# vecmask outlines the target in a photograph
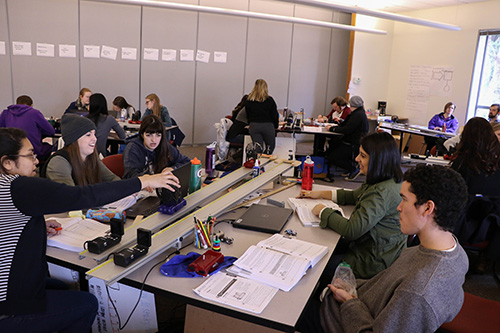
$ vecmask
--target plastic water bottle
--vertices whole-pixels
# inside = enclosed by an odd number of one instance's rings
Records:
[[[353,296],[357,296],[356,284],[356,280],[351,268],[349,264],[342,262],[337,267],[333,278],[331,284],[338,288],[345,290]]]
[[[215,150],[216,142],[213,142],[213,143],[207,146],[206,148],[206,152],[205,163],[206,163],[205,170],[206,174],[209,175],[214,171],[215,165],[215,158],[216,160]]]
[[[199,160],[195,157],[195,158],[191,160],[191,170],[189,188],[189,193],[193,193],[201,188],[201,161]]]
[[[306,159],[303,164],[302,181],[302,190],[309,191],[313,190],[312,189],[313,180],[314,166],[314,162],[309,155],[308,157],[307,155]]]
[[[252,173],[252,177],[254,178],[260,175],[260,171],[259,160],[257,159],[255,159],[255,162]]]
[[[125,120],[127,117],[127,110],[124,108],[122,108],[120,113],[121,113],[120,119],[122,120],[120,121],[125,121]]]

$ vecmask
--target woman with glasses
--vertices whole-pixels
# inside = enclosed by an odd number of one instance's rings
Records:
[[[87,186],[69,186],[35,176],[38,162],[32,146],[23,130],[12,128],[0,128],[0,327],[0,332],[31,332],[35,330],[41,332],[89,332],[98,308],[98,302],[92,294],[78,291],[45,289],[48,272],[46,257],[47,228],[52,230],[51,234],[65,231],[55,231],[60,226],[54,222],[46,224],[44,214],[55,214],[90,207],[100,206],[120,199],[147,187],[152,188],[163,187],[172,191],[179,186],[177,177],[168,172],[151,176],[147,175],[137,178]]]
[[[161,119],[164,124],[166,128],[172,127],[172,121],[168,111],[167,106],[161,105],[159,97],[155,93],[147,95],[145,101],[146,109],[141,119],[142,120],[147,116],[152,114],[156,116]],[[167,131],[167,139],[170,140],[170,135]]]
[[[78,185],[88,185],[119,180],[120,178],[108,169],[99,158],[96,147],[97,141],[95,124],[89,119],[85,117],[81,117],[77,115],[67,114],[62,117],[61,126],[62,138],[65,144],[64,148],[57,151],[49,158],[41,172],[41,177],[46,177],[56,182],[62,183],[73,186]]]
[[[124,152],[124,166],[125,172],[123,178],[128,178],[135,177],[146,174],[151,174],[160,172],[166,168],[171,170],[190,162],[190,159],[179,152],[177,148],[170,144],[166,138],[164,125],[160,118],[154,115],[148,115],[142,119],[138,137],[130,141],[127,145]]]

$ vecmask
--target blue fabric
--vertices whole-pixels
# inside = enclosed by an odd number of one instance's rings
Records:
[[[195,252],[191,252],[186,255],[177,255],[162,265],[160,269],[161,273],[167,276],[172,277],[185,277],[189,278],[198,277],[203,277],[195,272],[191,272],[187,269],[189,265],[202,255]],[[223,261],[217,268],[217,269],[210,273],[210,275],[215,273],[219,271],[224,268],[231,266],[237,259],[236,257],[231,257],[225,256]]]

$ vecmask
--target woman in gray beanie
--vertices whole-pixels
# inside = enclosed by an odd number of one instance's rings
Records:
[[[65,144],[64,148],[57,151],[49,158],[41,175],[57,182],[73,186],[78,185],[87,185],[119,180],[120,178],[110,171],[102,162],[99,158],[96,148],[97,139],[95,134],[96,130],[96,126],[90,119],[73,114],[67,114],[62,117],[61,124],[61,128],[62,138]]]

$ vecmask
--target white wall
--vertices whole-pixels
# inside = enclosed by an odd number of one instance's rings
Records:
[[[395,22],[393,30],[386,37],[380,36],[367,38],[361,34],[357,34],[355,42],[353,67],[352,74],[361,77],[362,83],[359,88],[359,95],[363,96],[368,107],[375,108],[377,100],[387,97],[388,107],[388,112],[409,118],[411,123],[423,125],[435,114],[441,112],[445,103],[452,100],[457,106],[455,114],[461,126],[465,121],[478,35],[479,29],[488,29],[499,28],[500,1],[490,1],[409,12],[400,14],[457,25],[461,27],[462,31],[449,31],[419,26],[405,23]],[[430,96],[427,109],[422,111],[422,115],[409,114],[405,109],[410,65],[453,66],[454,72],[450,97]],[[377,48],[373,45],[376,37],[385,46],[390,45],[389,49]],[[382,28],[384,24],[388,24],[386,20],[375,19],[377,26]],[[366,24],[358,15],[359,25]],[[375,77],[383,76],[374,83]],[[388,63],[391,67],[386,71]],[[367,81],[371,84],[362,84]]]

